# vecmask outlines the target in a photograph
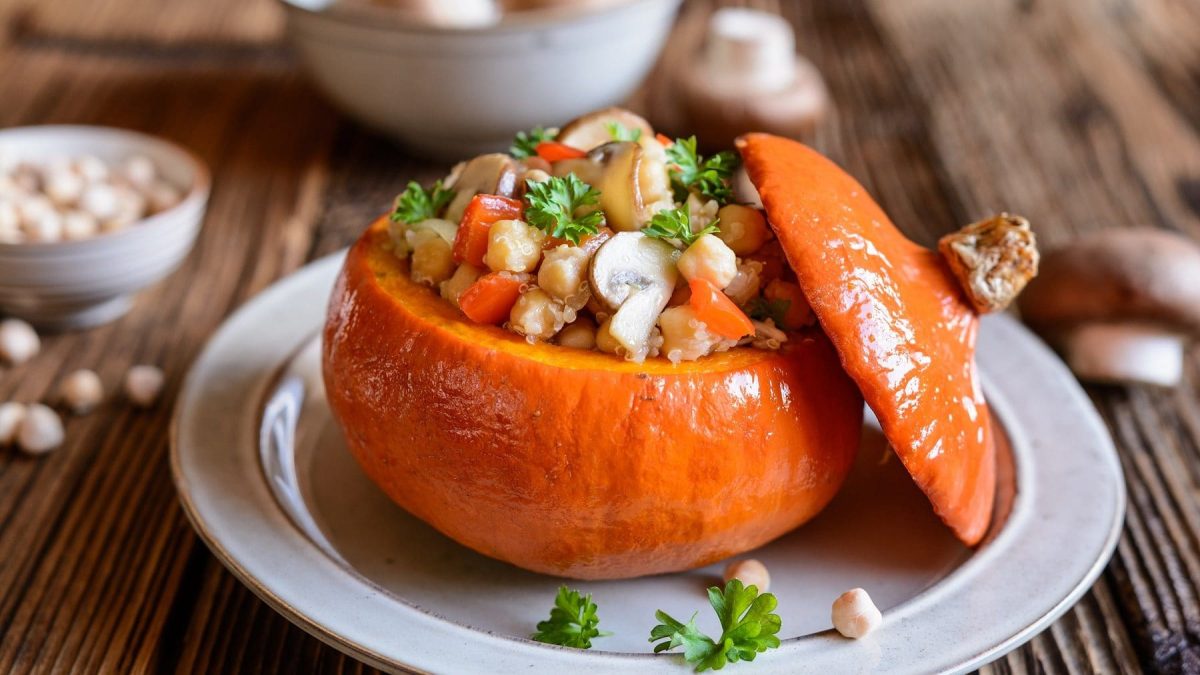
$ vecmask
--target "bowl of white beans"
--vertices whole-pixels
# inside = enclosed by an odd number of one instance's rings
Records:
[[[81,328],[109,322],[129,311],[135,294],[174,271],[192,248],[201,225],[210,189],[209,172],[193,154],[168,141],[128,130],[89,126],[46,125],[0,130],[0,313],[21,318],[39,327],[53,330]]]

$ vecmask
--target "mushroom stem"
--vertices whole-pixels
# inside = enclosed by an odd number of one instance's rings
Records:
[[[1069,365],[1081,380],[1112,383],[1140,383],[1169,387],[1177,385],[1182,378],[1184,355],[1184,340],[1182,336],[1149,324],[1094,324],[1084,324],[1071,330],[1064,335],[1063,345]]]

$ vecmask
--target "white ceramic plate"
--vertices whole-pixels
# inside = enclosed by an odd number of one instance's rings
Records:
[[[331,283],[341,263],[341,255],[320,260],[265,292],[236,313],[215,336],[187,379],[174,422],[171,465],[183,504],[198,532],[227,567],[268,603],[304,629],[337,648],[379,667],[447,672],[688,672],[679,656],[650,654],[649,634],[657,607],[684,619],[699,610],[701,628],[716,628],[702,589],[717,581],[720,567],[625,581],[570,583],[595,595],[603,628],[615,632],[586,652],[542,645],[526,639],[536,623],[547,615],[560,580],[519,570],[461,548],[394,506],[364,477],[346,451],[322,398],[317,340]],[[885,671],[901,673],[969,670],[1016,648],[1068,609],[1094,581],[1114,548],[1124,512],[1124,485],[1112,444],[1093,407],[1057,358],[1012,319],[997,316],[984,322],[978,355],[987,394],[1008,441],[1002,455],[998,520],[984,545],[973,551],[960,546],[936,518],[869,420],[861,454],[849,481],[830,507],[812,523],[751,554],[768,564],[783,620],[782,645],[735,669],[749,673]],[[834,597],[853,586],[865,586],[885,613],[884,627],[864,640],[848,641],[830,630],[829,609]]]

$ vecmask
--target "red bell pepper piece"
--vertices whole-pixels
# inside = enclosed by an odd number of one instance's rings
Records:
[[[577,148],[554,141],[542,141],[536,147],[537,156],[549,162],[554,162],[562,160],[583,158],[587,156],[586,152]]]

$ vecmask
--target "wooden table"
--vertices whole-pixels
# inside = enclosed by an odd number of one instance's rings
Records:
[[[40,460],[0,451],[0,672],[52,671],[341,672],[367,669],[288,624],[225,571],[193,534],[176,500],[167,465],[169,418],[180,382],[209,335],[230,312],[276,279],[348,243],[409,177],[433,178],[446,168],[421,163],[333,111],[306,83],[281,41],[282,14],[270,0],[54,0],[0,0],[0,125],[75,122],[127,126],[174,139],[202,154],[217,177],[206,225],[196,249],[180,271],[142,297],[128,317],[96,330],[47,338],[43,354],[27,365],[0,371],[0,400],[48,400],[65,372],[93,367],[111,389],[133,363],[156,363],[167,371],[167,393],[155,409],[138,413],[116,399],[89,416],[69,419],[66,447]],[[1006,208],[1032,218],[1044,244],[1053,245],[1077,231],[1145,224],[1200,236],[1200,4],[1193,0],[812,0],[780,3],[797,27],[800,47],[826,74],[838,111],[818,131],[815,143],[863,181],[902,227],[925,243],[974,218]],[[1200,671],[1200,359],[1193,353],[1180,390],[1094,388],[1089,391],[1117,441],[1129,484],[1129,516],[1115,558],[1095,588],[1054,627],[988,669],[997,672]]]

